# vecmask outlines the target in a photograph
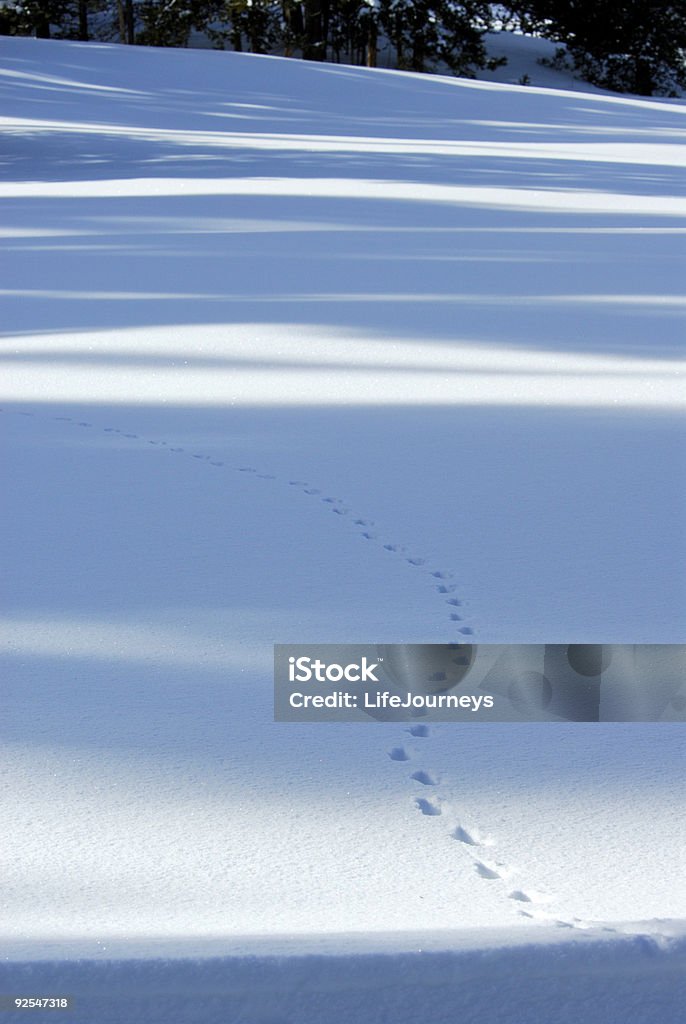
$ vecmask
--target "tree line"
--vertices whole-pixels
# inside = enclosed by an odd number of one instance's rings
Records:
[[[0,0],[0,33],[87,40],[91,39],[157,46],[185,46],[203,36],[215,47],[265,54],[278,54],[310,60],[376,66],[382,55],[385,65],[413,71],[442,71],[473,78],[480,69],[497,67],[506,60],[488,55],[484,37],[493,28],[513,28],[559,42],[554,64],[571,68],[581,77],[605,88],[642,95],[677,95],[686,85],[686,0],[662,3],[645,0],[516,0],[501,5],[475,0],[216,0]]]

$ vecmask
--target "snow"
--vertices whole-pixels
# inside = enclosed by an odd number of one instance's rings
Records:
[[[541,63],[541,61],[553,61],[560,44],[543,38],[528,36],[512,31],[495,31],[486,34],[485,40],[488,53],[490,57],[506,56],[508,62],[492,71],[484,70],[478,73],[480,79],[515,85],[524,83],[532,86],[589,92],[600,94],[604,91],[572,76],[569,71],[559,70]]]
[[[532,86],[438,78],[227,53],[155,50],[2,38],[2,354],[3,524],[2,711],[0,992],[74,994],[73,1021],[460,1021],[671,1024],[683,1014],[686,919],[683,722],[623,725],[443,725],[412,736],[407,725],[276,725],[271,718],[273,642],[683,642],[685,614],[683,397],[684,105],[602,93],[528,65]]]

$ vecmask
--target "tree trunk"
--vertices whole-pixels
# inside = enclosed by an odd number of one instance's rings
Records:
[[[369,21],[368,34],[366,48],[366,66],[374,69],[377,65],[377,37],[378,33],[376,24],[370,16]]]
[[[49,39],[51,35],[50,30],[50,19],[44,9],[40,9],[36,14],[34,25],[36,38],[43,39]]]
[[[637,94],[643,96],[652,96],[655,89],[655,84],[650,66],[648,61],[641,57],[636,57],[634,64],[634,86],[633,91]]]
[[[282,5],[282,11],[286,28],[285,39],[285,57],[292,57],[293,53],[293,47],[299,45],[299,41],[302,37],[304,31],[303,27],[301,7],[299,3],[295,3],[294,0],[283,0]]]
[[[326,49],[323,33],[322,0],[305,0],[304,5],[305,24],[304,29],[303,59],[321,61],[325,59]]]
[[[395,19],[395,41],[397,67],[404,70],[403,34],[403,23],[400,13],[397,13]]]
[[[88,0],[78,0],[78,11],[79,27],[78,38],[82,41],[88,41],[89,37],[88,24]]]
[[[128,45],[134,45],[134,15],[133,0],[124,0],[124,15],[125,19],[126,41]]]
[[[126,24],[123,4],[122,0],[117,0],[117,10],[119,33],[120,43],[124,44],[126,41]]]

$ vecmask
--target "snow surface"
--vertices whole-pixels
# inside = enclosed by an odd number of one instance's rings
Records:
[[[75,1021],[459,1021],[669,1024],[683,1020],[686,901],[685,756],[684,725],[434,725],[425,737],[398,725],[274,725],[271,715],[271,645],[275,642],[683,642],[685,618],[683,384],[686,107],[680,103],[309,64],[237,54],[131,49],[2,38],[2,382],[4,603],[2,702],[0,993],[72,992]]]

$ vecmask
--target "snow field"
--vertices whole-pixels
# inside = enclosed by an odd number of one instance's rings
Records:
[[[75,1019],[285,1022],[443,1020],[612,1024],[678,1022],[683,1002],[683,922],[686,918],[683,725],[678,722],[624,726],[276,726],[271,719],[271,645],[275,642],[682,642],[684,621],[683,266],[683,104],[305,64],[244,55],[153,51],[3,38],[3,330],[2,342],[3,533],[2,811],[10,840],[0,852],[5,907],[0,923],[2,992],[34,985],[76,993]]]

